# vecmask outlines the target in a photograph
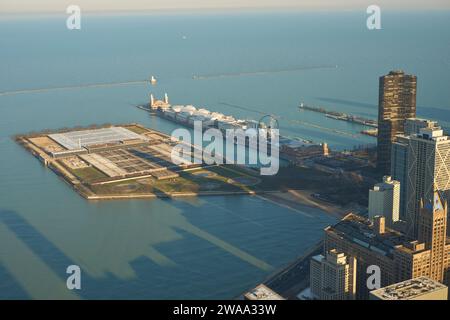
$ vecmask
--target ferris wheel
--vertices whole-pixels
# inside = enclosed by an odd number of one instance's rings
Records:
[[[267,130],[275,129],[279,129],[279,127],[278,120],[272,115],[265,115],[259,120],[258,124],[258,128],[261,129],[269,129]]]

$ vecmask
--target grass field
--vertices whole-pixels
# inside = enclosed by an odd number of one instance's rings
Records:
[[[240,177],[247,176],[243,171],[236,168],[216,167],[209,167],[208,169],[200,168],[195,170],[184,172],[180,172],[180,176],[176,178],[164,180],[159,180],[152,178],[148,178],[144,179],[138,178],[131,180],[98,185],[93,185],[90,187],[93,192],[99,195],[132,194],[139,194],[160,193],[164,194],[179,193],[196,193],[202,191],[221,191],[225,192],[242,191],[251,191],[255,188],[246,187],[238,184],[229,183],[229,179]],[[85,178],[92,180],[96,178],[94,171],[87,172],[84,168],[85,172],[82,172]],[[205,176],[201,175],[203,172]]]
[[[75,169],[69,170],[82,181],[86,183],[91,183],[99,179],[102,179],[108,177],[100,171],[94,167],[88,167],[86,168]]]

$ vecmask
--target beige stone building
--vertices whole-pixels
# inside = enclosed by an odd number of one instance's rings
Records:
[[[419,238],[413,241],[400,232],[385,227],[384,217],[376,217],[373,222],[357,215],[349,214],[336,224],[325,229],[325,235],[324,248],[325,252],[335,249],[357,259],[356,295],[357,299],[369,299],[369,290],[366,283],[368,277],[367,268],[372,265],[380,266],[382,287],[421,276],[425,276],[437,281],[449,284],[450,252],[450,243],[446,236],[447,206],[445,202],[439,194],[435,192],[434,201],[423,204],[419,216]]]
[[[436,281],[426,277],[419,277],[417,278],[411,279],[387,286],[370,292],[370,300],[448,300],[448,287]]]
[[[347,257],[344,253],[340,253],[334,249],[326,253],[326,256],[320,255],[315,256],[311,259],[310,266],[310,284],[311,292],[315,298],[322,300],[351,300],[355,299],[356,287],[356,259],[352,257]]]

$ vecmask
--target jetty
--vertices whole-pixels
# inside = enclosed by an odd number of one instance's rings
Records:
[[[307,105],[303,103],[300,103],[299,108],[300,109],[324,114],[326,117],[338,120],[354,123],[365,126],[373,127],[374,128],[378,128],[378,124],[376,120],[366,118],[362,117],[334,111],[328,110],[321,107],[316,107]]]

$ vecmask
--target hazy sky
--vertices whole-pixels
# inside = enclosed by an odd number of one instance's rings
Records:
[[[338,0],[0,0],[0,13],[4,13],[13,12],[17,13],[24,12],[59,12],[64,13],[66,7],[72,4],[80,6],[83,11],[101,11],[105,12],[116,11],[143,11],[175,9],[184,10],[189,9],[193,10],[200,9],[267,8],[289,8],[293,7],[301,9],[354,9],[365,8],[372,4],[376,4],[383,8],[390,9],[434,9],[443,8],[450,9],[450,0]]]

